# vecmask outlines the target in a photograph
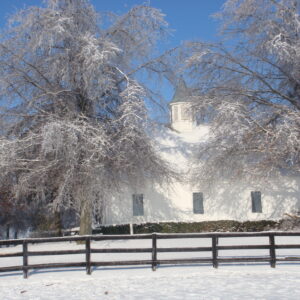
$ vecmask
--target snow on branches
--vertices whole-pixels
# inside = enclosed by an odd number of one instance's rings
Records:
[[[129,182],[143,182],[142,178],[156,178],[161,183],[169,174],[168,168],[156,152],[146,130],[150,125],[145,104],[146,95],[150,94],[146,86],[139,83],[135,76],[140,72],[150,71],[151,63],[158,63],[150,53],[157,39],[163,36],[166,30],[166,24],[160,11],[147,6],[136,6],[123,16],[110,15],[109,26],[101,24],[103,16],[98,15],[86,0],[49,0],[44,8],[33,7],[19,12],[11,20],[11,26],[0,36],[0,93],[1,105],[0,118],[2,126],[0,145],[0,164],[1,176],[14,176],[13,193],[18,198],[31,198],[50,204],[55,208],[72,206],[78,209],[88,202],[90,207],[117,192],[118,187]]]
[[[300,51],[299,26],[300,22],[299,9],[300,1],[294,0],[227,0],[221,12],[217,14],[223,24],[221,32],[224,38],[223,43],[211,44],[194,42],[187,45],[190,55],[186,61],[187,69],[194,80],[198,95],[195,105],[201,110],[205,107],[210,121],[212,135],[209,142],[201,147],[197,155],[200,160],[196,160],[194,179],[198,182],[202,179],[236,179],[240,178],[251,179],[274,176],[287,173],[298,174],[300,170],[300,158],[299,154],[300,144],[300,75],[299,55]]]

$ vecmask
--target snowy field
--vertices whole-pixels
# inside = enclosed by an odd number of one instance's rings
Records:
[[[23,279],[22,272],[0,273],[0,299],[85,299],[193,299],[300,299],[300,263],[289,263],[278,263],[275,269],[270,268],[269,263],[241,264],[221,264],[217,270],[210,265],[160,266],[154,273],[150,266],[126,267],[101,267],[93,268],[92,275],[86,275],[84,268],[60,269],[31,270],[28,279]],[[92,248],[151,247],[151,240],[122,240],[112,241],[92,242]],[[158,240],[158,247],[182,247],[211,246],[210,239],[174,239],[170,240]],[[75,262],[84,261],[84,254],[69,255],[34,257],[29,257],[29,264],[53,262]],[[108,254],[92,254],[92,261],[151,259],[151,253],[137,254]],[[74,243],[65,242],[59,243],[29,245],[29,251],[80,249],[85,247]],[[250,238],[232,238],[220,239],[219,245],[248,244],[267,244],[269,240],[265,237]],[[268,250],[228,250],[219,252],[219,257],[242,256],[268,256]],[[158,253],[158,259],[169,258],[186,258],[209,257],[210,253],[193,253]],[[0,258],[0,267],[18,265],[22,263],[21,257]],[[300,237],[276,237],[276,244],[300,244]],[[277,255],[281,257],[290,256],[300,256],[300,249],[289,249],[287,250],[277,250]],[[0,253],[21,251],[21,246],[6,248],[0,248]]]

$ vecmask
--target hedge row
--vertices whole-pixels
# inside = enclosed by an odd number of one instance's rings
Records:
[[[194,222],[190,223],[184,222],[175,222],[153,223],[137,224],[133,224],[133,230],[135,234],[150,233],[154,232],[165,233],[175,233],[208,232],[250,232],[263,231],[278,228],[280,222],[272,221],[270,220],[252,221],[241,222],[228,220],[222,221],[214,221]],[[129,234],[130,232],[129,224],[124,224],[122,225],[104,226],[97,228],[93,230],[93,234]]]

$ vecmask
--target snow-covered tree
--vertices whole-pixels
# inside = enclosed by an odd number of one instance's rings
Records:
[[[32,7],[20,11],[10,19],[10,25],[0,36],[0,96],[1,106],[0,169],[1,183],[10,179],[11,192],[15,199],[25,201],[29,199],[52,206],[56,211],[63,207],[72,207],[81,212],[81,234],[91,232],[92,208],[110,204],[108,200],[126,184],[131,183],[142,184],[146,180],[155,178],[160,183],[169,176],[169,169],[159,156],[148,134],[150,122],[146,111],[145,99],[151,97],[149,89],[138,81],[139,73],[143,79],[147,72],[157,68],[161,55],[156,60],[152,53],[157,40],[166,33],[167,25],[160,11],[148,6],[136,6],[124,15],[104,14],[100,16],[86,0],[48,0],[45,7]]]
[[[193,53],[187,60],[188,70],[193,77],[195,84],[199,89],[196,104],[201,112],[205,112],[211,119],[211,136],[209,142],[202,146],[198,154],[202,162],[195,172],[197,181],[204,178],[209,179],[228,178],[252,178],[273,176],[288,172],[292,173],[300,171],[300,30],[299,0],[227,0],[221,12],[217,14],[223,25],[221,32],[224,39],[220,44],[189,43],[188,48]]]

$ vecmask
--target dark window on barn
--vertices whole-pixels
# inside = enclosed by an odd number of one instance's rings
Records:
[[[134,194],[132,195],[133,203],[133,216],[143,216],[144,214],[143,196],[143,194]]]
[[[252,210],[253,213],[261,213],[262,211],[261,194],[261,192],[259,191],[252,191],[251,194]]]
[[[195,192],[197,193],[193,193],[193,210],[194,214],[202,214],[204,213],[203,198],[203,193],[201,192]]]

